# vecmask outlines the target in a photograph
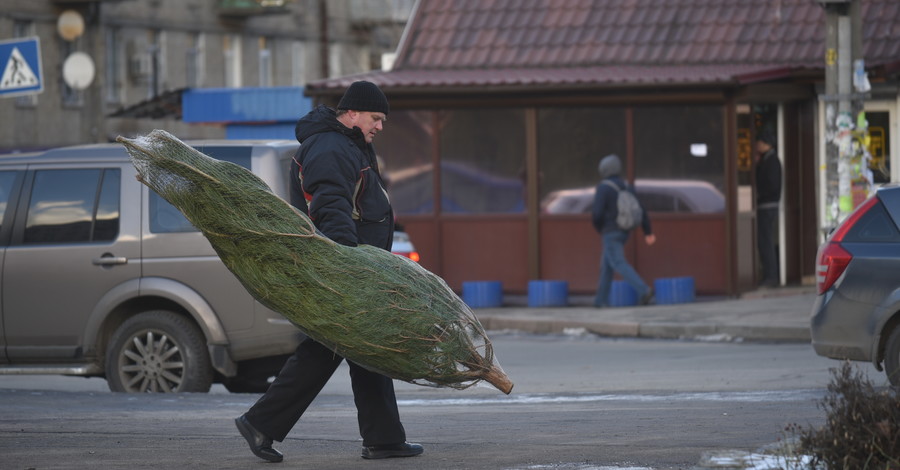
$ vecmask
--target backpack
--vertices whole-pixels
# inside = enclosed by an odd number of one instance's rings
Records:
[[[609,180],[604,180],[603,183],[613,187],[617,193],[617,205],[618,213],[616,221],[619,228],[624,231],[631,230],[641,223],[643,216],[643,210],[635,195],[630,191],[621,189],[613,182]]]

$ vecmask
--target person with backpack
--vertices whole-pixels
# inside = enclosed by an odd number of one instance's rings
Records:
[[[636,292],[641,305],[647,305],[654,302],[654,292],[627,261],[624,251],[624,245],[633,229],[640,225],[643,231],[645,242],[649,245],[655,244],[656,238],[652,231],[649,217],[638,201],[633,190],[621,176],[622,166],[620,158],[614,153],[601,159],[598,169],[602,180],[597,184],[592,212],[592,223],[603,239],[603,248],[600,269],[600,277],[594,303],[596,307],[605,307],[609,305],[609,299],[614,273],[618,273]]]

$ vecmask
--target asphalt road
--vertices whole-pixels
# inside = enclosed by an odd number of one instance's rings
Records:
[[[418,458],[369,461],[359,458],[360,445],[346,371],[339,371],[285,442],[276,445],[286,456],[281,468],[348,469],[562,469],[585,470],[612,468],[692,469],[705,452],[732,449],[753,450],[779,441],[787,424],[819,425],[824,418],[817,406],[837,362],[817,357],[806,344],[749,344],[494,335],[494,342],[501,365],[517,385],[509,397],[482,386],[464,391],[425,388],[402,383],[397,386],[402,418],[410,440],[423,443],[427,452]],[[232,423],[259,395],[223,393],[218,387],[212,394],[134,395],[106,393],[104,382],[67,377],[42,377],[0,377],[0,469],[179,468],[212,469],[274,468],[251,454]],[[68,391],[77,385],[104,386],[95,391]],[[874,383],[883,384],[881,376],[871,368]]]

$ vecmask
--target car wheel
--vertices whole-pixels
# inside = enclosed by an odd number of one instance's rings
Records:
[[[900,387],[900,327],[895,327],[888,338],[885,348],[885,357],[884,361],[885,371],[891,384],[896,387]]]
[[[136,393],[143,392],[208,392],[214,377],[204,336],[195,324],[183,316],[167,311],[150,311],[133,316],[124,322],[111,337],[106,357],[106,376],[110,391]]]

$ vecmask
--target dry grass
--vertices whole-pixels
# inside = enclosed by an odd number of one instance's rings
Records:
[[[855,369],[846,361],[841,368],[832,370],[833,378],[826,395],[818,404],[826,413],[826,424],[820,428],[806,427],[795,424],[788,426],[787,432],[797,437],[796,453],[811,456],[810,468],[826,468],[830,470],[900,470],[900,395],[896,389],[876,389],[860,371]]]

